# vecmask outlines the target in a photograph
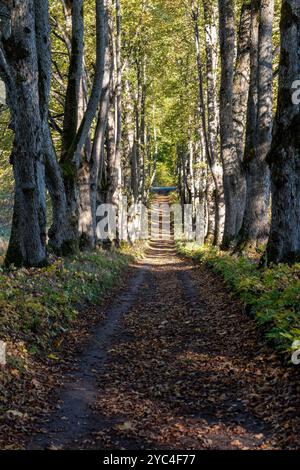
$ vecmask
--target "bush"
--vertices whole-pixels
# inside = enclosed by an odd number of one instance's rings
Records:
[[[263,328],[268,339],[273,341],[276,347],[283,351],[292,351],[293,342],[300,339],[300,263],[293,266],[283,265],[274,265],[268,268],[259,269],[255,263],[244,257],[235,257],[216,248],[206,246],[200,247],[194,243],[181,243],[177,246],[181,254],[204,262],[224,278],[225,282],[242,301],[252,309],[259,327]]]
[[[130,252],[106,252],[99,250],[93,253],[83,253],[78,256],[64,260],[56,260],[51,266],[41,269],[23,269],[11,272],[0,271],[0,339],[6,341],[13,342],[17,341],[25,344],[28,349],[34,352],[46,352],[51,350],[54,340],[67,331],[78,314],[80,307],[99,303],[104,292],[112,287],[123,270],[132,259]]]

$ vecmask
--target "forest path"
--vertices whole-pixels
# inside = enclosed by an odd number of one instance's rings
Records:
[[[281,411],[290,408],[291,415],[295,416],[294,400],[298,400],[296,387],[292,386],[287,369],[280,364],[273,353],[258,337],[254,322],[245,315],[240,304],[231,298],[222,281],[207,268],[178,256],[173,240],[152,240],[146,258],[135,265],[135,272],[127,290],[114,299],[108,309],[105,322],[98,327],[80,359],[78,369],[67,376],[56,412],[41,424],[44,431],[33,436],[28,448],[37,449],[261,449],[293,446],[292,436],[297,436],[296,429],[287,430],[288,414]],[[158,202],[166,202],[165,198],[158,198]]]

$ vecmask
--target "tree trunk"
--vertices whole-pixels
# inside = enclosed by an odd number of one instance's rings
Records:
[[[95,109],[94,104],[91,110],[91,100],[99,98],[98,108],[99,108],[97,124],[94,139],[93,147],[88,150],[86,144],[83,152],[79,141],[77,151],[81,155],[80,162],[80,167],[78,172],[79,192],[79,225],[80,245],[81,249],[91,249],[95,247],[96,239],[96,223],[97,189],[100,167],[101,156],[103,156],[103,150],[105,131],[107,120],[109,93],[109,89],[111,74],[111,66],[109,36],[108,18],[110,5],[109,0],[98,0],[97,21],[98,40],[99,44],[97,51],[99,66],[99,70],[95,72],[98,78],[95,77],[94,82],[102,93],[96,93],[96,97],[93,96],[93,89],[91,94],[90,103],[86,94],[86,105],[82,114],[82,122],[90,128],[91,122],[87,124],[87,115],[90,113],[93,117]],[[86,135],[87,130],[82,131],[82,124],[79,133],[84,132],[84,136],[79,138],[79,140],[83,139]]]
[[[72,15],[72,44],[68,78],[68,84],[66,96],[61,160],[67,197],[69,217],[72,223],[75,244],[79,246],[79,235],[81,231],[84,246],[94,246],[93,229],[93,217],[91,213],[92,204],[90,190],[90,167],[88,159],[82,158],[82,153],[87,141],[93,120],[96,114],[100,99],[103,80],[105,53],[105,13],[104,0],[96,0],[96,56],[95,73],[91,93],[86,102],[86,108],[82,117],[80,113],[80,104],[84,101],[83,92],[84,75],[83,62],[83,42],[84,38],[83,7],[82,0],[68,0],[66,4]],[[80,214],[79,205],[80,201],[82,214],[80,226]],[[79,194],[79,181],[80,180],[81,191]]]
[[[107,167],[108,177],[108,184],[107,203],[112,204],[114,207],[116,216],[118,219],[119,207],[121,200],[121,162],[119,158],[120,154],[116,150],[116,136],[117,132],[116,127],[117,123],[116,114],[116,101],[113,97],[108,115],[108,122],[107,133],[108,137],[107,142],[107,161],[108,169]],[[115,240],[110,240],[118,244],[119,241],[117,232]]]
[[[271,150],[267,160],[271,165],[272,195],[272,218],[269,242],[267,248],[267,261],[278,263],[283,262],[292,263],[300,260],[300,139],[300,112],[299,95],[294,91],[300,76],[300,59],[299,55],[300,45],[300,6],[298,0],[283,0],[281,26],[281,52],[278,99],[278,105]]]
[[[91,92],[89,97],[87,106],[75,139],[70,149],[78,168],[80,164],[82,151],[87,139],[94,119],[96,115],[101,95],[104,74],[105,60],[106,27],[105,18],[106,5],[105,0],[96,0],[96,54],[95,73]],[[107,8],[110,8],[110,2],[107,0]],[[120,0],[116,0],[117,6]],[[119,68],[121,72],[121,66]]]
[[[136,123],[135,114],[134,97],[131,89],[131,85],[128,79],[125,81],[126,101],[125,121],[126,133],[126,151],[125,155],[127,156],[128,164],[128,171],[130,175],[128,184],[130,185],[127,189],[133,204],[137,204],[138,194],[138,171],[137,164],[136,141]]]
[[[48,0],[35,0],[35,18],[37,47],[39,74],[39,95],[40,109],[43,131],[43,149],[45,161],[46,175],[46,185],[51,198],[53,213],[53,222],[48,234],[49,236],[49,244],[57,255],[67,254],[70,250],[69,243],[71,243],[72,235],[67,216],[67,204],[64,185],[62,176],[55,152],[51,136],[48,120],[51,79],[51,47],[50,38],[49,7]]]
[[[194,154],[194,162],[193,166],[194,176],[194,185],[193,202],[194,228],[196,232],[196,239],[199,244],[203,245],[209,230],[214,230],[214,221],[208,218],[208,189],[207,184],[208,180],[207,176],[207,159],[205,142],[203,130],[200,126],[197,133],[198,135],[198,140],[195,145]],[[212,185],[214,183],[211,179]]]
[[[109,30],[108,15],[109,15],[107,2],[105,5],[105,23],[106,27],[105,32],[106,39],[105,46],[105,57],[103,81],[98,116],[97,124],[95,132],[92,152],[91,167],[91,178],[90,183],[91,189],[91,208],[92,216],[93,236],[96,236],[96,223],[97,201],[98,186],[102,179],[104,168],[104,150],[105,138],[107,127],[111,85],[113,70],[113,62],[111,46],[112,37],[111,36],[112,32]]]
[[[116,82],[116,159],[119,164],[121,170],[121,149],[122,127],[122,74],[121,51],[121,33],[122,35],[121,26],[121,17],[120,0],[116,0],[116,75],[117,73]]]
[[[60,165],[61,165],[66,193],[68,209],[68,217],[71,224],[73,235],[73,242],[75,250],[78,249],[78,215],[78,195],[77,172],[78,168],[72,150],[76,138],[79,125],[79,107],[81,98],[80,94],[82,90],[81,86],[82,82],[83,70],[84,38],[83,0],[66,0],[66,19],[68,23],[72,22],[71,45],[71,52],[68,75],[68,79],[64,110],[64,118],[62,138],[62,145]]]
[[[244,146],[245,126],[247,114],[247,105],[249,93],[250,75],[250,50],[251,28],[251,0],[244,0],[242,6],[238,39],[238,45],[233,88],[233,119],[234,133],[238,158],[242,162],[244,154]]]
[[[219,141],[218,137],[219,127],[218,102],[217,98],[218,76],[218,34],[217,30],[218,16],[217,1],[203,0],[204,17],[205,25],[206,72],[207,94],[207,112],[208,110],[207,126],[209,150],[210,157],[208,163],[213,177],[215,197],[215,228],[214,237],[209,237],[209,241],[216,245],[220,245],[223,237],[225,218],[225,207],[223,183],[223,169],[219,157]],[[210,186],[210,192],[214,189]],[[213,227],[211,222],[210,227]]]
[[[272,65],[273,56],[272,30],[274,11],[274,0],[262,0],[259,5],[257,0],[252,1],[252,19],[251,88],[248,105],[247,130],[244,164],[246,173],[247,191],[246,206],[242,228],[239,237],[239,248],[250,250],[259,248],[267,242],[269,230],[269,217],[268,212],[270,196],[270,173],[266,158],[270,148],[273,117],[273,91],[272,87],[273,75]]]
[[[242,223],[245,206],[245,182],[242,169],[242,163],[239,158],[236,146],[233,119],[233,94],[234,72],[235,48],[235,24],[234,5],[233,0],[219,0],[221,61],[222,62],[221,71],[220,113],[221,155],[224,173],[224,188],[226,211],[224,233],[222,245],[222,249],[229,249],[234,241],[241,227]]]
[[[90,183],[91,179],[92,151],[91,135],[89,133],[81,153],[80,162],[77,179],[78,189],[78,221],[79,243],[80,250],[93,249],[95,245],[95,238],[93,228],[93,222],[91,198],[91,188]],[[79,122],[82,122],[87,108],[88,101],[87,78],[86,70],[84,69],[81,82],[81,88],[79,106],[78,112]]]
[[[145,110],[146,98],[145,75],[144,57],[140,58],[140,56],[137,61],[137,87],[136,110],[136,148],[138,185],[137,194],[138,192],[138,202],[144,203],[145,173],[145,156],[144,152],[145,150],[144,146],[145,138]]]
[[[6,59],[6,67],[11,79],[6,83],[14,88],[9,90],[10,102],[13,115],[12,120],[15,135],[11,159],[13,166],[15,182],[15,193],[12,229],[6,259],[6,265],[27,266],[40,266],[46,264],[46,208],[45,185],[45,169],[42,144],[43,134],[40,112],[39,98],[38,63],[36,45],[34,7],[33,0],[24,1],[15,0],[11,9],[11,36],[5,43],[4,51]]]

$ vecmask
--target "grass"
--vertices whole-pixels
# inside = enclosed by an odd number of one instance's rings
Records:
[[[0,366],[0,427],[2,431],[0,441],[6,441],[7,428],[10,434],[9,440],[18,436],[21,424],[26,427],[35,414],[43,413],[54,386],[57,385],[55,373],[69,356],[76,353],[76,347],[89,336],[89,332],[105,318],[104,300],[109,298],[114,287],[122,284],[127,275],[126,271],[129,264],[137,258],[142,256],[145,245],[141,243],[132,247],[124,246],[120,249],[109,251],[99,250],[64,259],[51,259],[52,265],[42,269],[24,269],[7,272],[0,269],[0,341],[6,342],[6,367]]]
[[[92,253],[83,253],[76,257],[63,260],[59,259],[55,261],[48,267],[41,269],[24,269],[8,272],[0,271],[0,340],[24,344],[27,350],[33,353],[48,353],[52,349],[55,339],[70,329],[82,306],[98,304],[104,293],[114,286],[128,265],[134,258],[133,248],[125,248],[112,252],[107,252],[100,249]]]
[[[263,329],[268,340],[272,342],[278,350],[285,352],[293,351],[293,342],[300,339],[300,263],[292,266],[282,264],[260,269],[257,265],[245,257],[235,257],[216,248],[206,246],[202,247],[194,243],[178,243],[179,252],[185,256],[204,262],[216,272],[222,276],[232,292],[240,298],[252,310],[259,327]]]

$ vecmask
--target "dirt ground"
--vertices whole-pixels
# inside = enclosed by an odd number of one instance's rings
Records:
[[[204,266],[182,258],[177,254],[173,240],[153,240],[145,258],[133,267],[127,286],[106,305],[105,320],[98,325],[72,369],[65,373],[62,386],[52,395],[53,411],[35,422],[35,430],[27,441],[28,449],[222,449],[291,449],[299,447],[300,433],[300,398],[299,369],[284,365],[260,336],[253,320],[247,317],[241,304],[231,296],[221,279]]]

